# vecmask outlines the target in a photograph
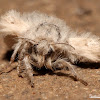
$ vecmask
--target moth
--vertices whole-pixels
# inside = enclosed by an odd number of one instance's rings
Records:
[[[85,32],[81,34],[78,34],[78,32],[74,32],[69,26],[67,26],[65,22],[60,19],[53,16],[49,16],[45,14],[38,12],[35,11],[31,13],[21,13],[14,10],[11,10],[1,16],[0,21],[0,32],[5,36],[7,35],[16,36],[17,42],[13,47],[14,51],[11,57],[10,63],[11,65],[14,61],[16,55],[18,52],[18,62],[17,71],[19,76],[22,74],[23,66],[29,78],[31,83],[31,86],[34,86],[34,79],[33,74],[34,72],[33,67],[36,67],[40,69],[43,67],[44,67],[53,71],[60,69],[68,68],[72,73],[74,77],[79,78],[74,68],[74,65],[81,62],[83,63],[87,62],[92,63],[96,63],[100,62],[100,38],[88,32],[87,33]]]

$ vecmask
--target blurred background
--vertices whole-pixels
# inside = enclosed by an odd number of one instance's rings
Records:
[[[40,85],[36,85],[36,86],[32,91],[31,89],[27,82],[17,77],[16,71],[11,73],[12,74],[2,75],[3,79],[2,80],[0,76],[0,100],[45,100],[65,100],[69,98],[71,99],[69,100],[75,100],[74,96],[75,97],[79,100],[80,99],[78,98],[83,98],[81,100],[89,98],[89,94],[95,94],[93,95],[100,93],[100,87],[97,85],[100,85],[100,82],[98,83],[94,83],[98,81],[97,80],[93,74],[95,75],[97,71],[95,68],[95,70],[85,69],[81,70],[79,67],[79,73],[85,75],[86,79],[91,82],[95,82],[90,84],[93,84],[86,87],[85,88],[82,84],[80,85],[79,81],[76,85],[76,82],[71,79],[67,77],[66,80],[63,78],[59,76],[47,76],[49,75],[41,76],[35,76],[35,83]],[[54,15],[63,20],[65,20],[66,24],[76,31],[77,30],[80,32],[92,32],[92,33],[100,36],[100,0],[0,0],[0,15],[4,14],[7,11],[11,9],[14,9],[21,12],[27,12],[38,11],[46,13],[50,15]],[[0,38],[0,67],[2,64],[2,66],[6,63],[8,63],[8,61],[5,61],[4,56],[8,49],[7,45],[5,45],[2,35]],[[11,44],[12,41],[9,39],[5,42],[8,42],[8,44]],[[59,91],[59,86],[62,89],[60,90]],[[8,55],[11,53],[9,52],[8,51],[9,54]],[[94,81],[91,80],[95,79],[94,80]],[[56,81],[56,83],[53,82]],[[13,78],[12,76],[13,74]],[[8,82],[9,80],[9,84]],[[22,86],[22,90],[21,88]]]

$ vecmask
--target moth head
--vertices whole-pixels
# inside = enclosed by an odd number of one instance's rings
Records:
[[[40,43],[37,44],[37,50],[38,54],[43,55],[47,55],[51,50],[54,51],[54,47],[46,40],[42,40],[38,42]]]
[[[35,66],[39,68],[43,67],[44,65],[45,67],[45,64],[48,56],[49,58],[50,56],[50,55],[52,52],[52,48],[47,45],[44,46],[44,44],[41,45],[41,43],[37,44],[35,44],[32,49],[34,50],[32,52],[31,55],[32,62],[31,63]]]

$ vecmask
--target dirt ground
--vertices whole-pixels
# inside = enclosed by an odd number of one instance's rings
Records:
[[[38,73],[42,73],[41,74],[34,76],[34,80],[35,86],[33,89],[29,84],[27,78],[24,78],[18,77],[16,69],[15,69],[9,73],[3,73],[0,77],[0,100],[90,100],[93,96],[94,100],[98,100],[96,99],[100,97],[100,64],[95,65],[91,64],[92,65],[85,65],[81,67],[79,65],[76,69],[76,70],[80,77],[82,77],[85,81],[89,82],[87,86],[83,85],[80,81],[77,81],[73,80],[73,78],[69,76],[71,72],[67,71],[61,71],[60,72],[56,74],[49,72],[51,71],[42,70]],[[68,25],[74,30],[85,31],[92,32],[92,33],[100,36],[100,0],[0,0],[0,15],[10,9],[16,9],[21,12],[30,12],[36,10],[43,12],[44,12],[50,15],[54,15],[66,21],[67,25]],[[0,69],[5,66],[7,66],[10,58],[11,52],[7,53],[8,49],[8,48],[5,44],[2,36],[0,36]],[[7,42],[11,44],[11,40]],[[62,74],[64,73],[66,73],[66,74]]]

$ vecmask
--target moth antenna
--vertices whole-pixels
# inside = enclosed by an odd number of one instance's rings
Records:
[[[75,48],[71,45],[68,43],[51,43],[51,45],[61,44],[70,46],[72,48],[75,50]]]
[[[15,37],[18,39],[24,39],[22,40],[27,41],[33,44],[37,44],[36,43],[35,41],[28,38],[22,37]]]

